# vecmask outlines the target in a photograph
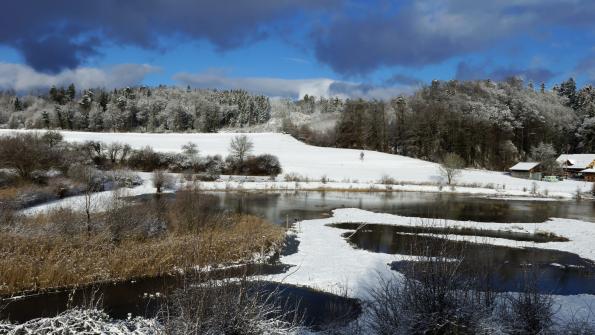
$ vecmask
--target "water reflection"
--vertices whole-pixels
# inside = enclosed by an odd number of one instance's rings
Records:
[[[133,316],[159,317],[159,313],[167,302],[167,298],[177,289],[200,282],[200,279],[184,276],[161,276],[114,283],[107,283],[81,287],[76,290],[61,290],[21,297],[12,301],[0,300],[0,305],[5,306],[0,312],[0,319],[6,319],[16,323],[21,323],[38,317],[52,317],[70,308],[78,306],[90,306],[90,303],[103,309],[112,317],[122,319],[128,317],[129,312]],[[275,291],[277,296],[275,302],[291,311],[295,310],[298,315],[303,318],[303,323],[316,329],[329,324],[339,324],[352,320],[361,313],[361,306],[357,300],[292,285],[267,282],[261,282],[254,286],[259,290],[266,292]],[[270,266],[265,269],[250,269],[246,274],[277,273],[288,270],[282,266]],[[216,275],[221,278],[237,275],[237,273],[222,272]]]
[[[401,192],[388,193],[380,192],[373,193],[359,192],[335,192],[299,191],[297,192],[211,192],[205,193],[213,197],[211,209],[258,215],[278,224],[284,224],[302,220],[321,218],[337,208],[357,208],[377,212],[395,214],[403,216],[487,222],[524,223],[545,221],[552,217],[576,219],[595,222],[595,201],[539,201],[494,199],[452,194]],[[133,198],[139,200],[151,198],[152,194]]]
[[[349,242],[355,247],[374,252],[393,254],[421,256],[429,254],[451,257],[463,257],[464,261],[468,268],[482,266],[482,271],[490,276],[490,281],[495,289],[501,291],[517,291],[521,289],[528,271],[537,274],[537,287],[539,291],[564,295],[577,294],[595,294],[595,263],[572,253],[536,248],[515,248],[457,241],[446,241],[440,237],[402,233],[398,227],[380,225],[368,225],[363,229],[359,230],[355,233],[346,233]],[[408,266],[408,262],[393,262],[392,269],[402,271]],[[480,237],[477,242],[482,242]]]

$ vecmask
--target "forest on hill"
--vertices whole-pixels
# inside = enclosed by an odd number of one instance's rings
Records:
[[[548,90],[543,84],[537,87],[518,78],[511,78],[500,82],[488,80],[472,81],[435,81],[410,95],[395,97],[387,101],[312,97],[307,95],[299,100],[275,99],[241,90],[223,91],[162,86],[156,87],[128,87],[111,91],[100,89],[77,90],[74,85],[64,88],[53,87],[43,94],[18,95],[10,91],[0,92],[0,122],[5,128],[54,129],[91,131],[188,132],[216,132],[226,128],[245,129],[249,131],[255,126],[270,124],[273,130],[287,132],[308,143],[323,146],[367,149],[400,154],[439,162],[448,153],[455,153],[462,157],[468,166],[496,169],[505,169],[518,160],[531,159],[533,148],[547,146],[557,153],[574,153],[593,152],[595,148],[595,92],[590,84],[579,89],[572,77]],[[329,126],[315,120],[334,120]]]

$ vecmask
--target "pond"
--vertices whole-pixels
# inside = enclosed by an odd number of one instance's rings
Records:
[[[574,219],[595,222],[595,202],[586,200],[580,201],[571,200],[549,201],[511,200],[475,197],[467,195],[411,192],[334,192],[299,191],[295,192],[208,192],[213,198],[211,209],[258,215],[272,222],[283,224],[303,220],[320,218],[328,215],[335,208],[358,208],[375,212],[397,214],[402,216],[486,222],[518,223],[543,222],[552,217]],[[155,195],[144,195],[130,198],[137,200],[150,199]],[[172,193],[164,197],[174,197]]]
[[[440,237],[410,234],[409,229],[404,227],[370,224],[354,232],[360,224],[348,223],[333,225],[338,228],[351,230],[343,235],[354,247],[374,252],[402,255],[425,256],[443,256],[464,259],[463,263],[471,267],[483,266],[481,271],[485,274],[489,275],[492,288],[498,291],[517,291],[521,289],[528,279],[535,280],[535,285],[540,292],[562,295],[585,294],[595,294],[595,262],[580,257],[576,254],[553,250],[539,249],[539,244],[535,243],[535,248],[515,248],[472,243],[454,240],[446,240]],[[402,272],[407,268],[409,262],[402,261],[391,264],[394,270]]]

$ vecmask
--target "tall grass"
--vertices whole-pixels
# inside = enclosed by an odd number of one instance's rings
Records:
[[[247,215],[201,215],[200,207],[195,204],[200,195],[181,194],[181,198],[169,203],[159,201],[140,204],[116,204],[106,212],[92,216],[93,224],[92,234],[87,236],[82,213],[66,210],[58,210],[33,217],[20,217],[9,227],[0,230],[0,296],[23,291],[75,285],[145,276],[155,276],[210,265],[250,261],[257,255],[279,248],[284,238],[284,229],[256,217]]]

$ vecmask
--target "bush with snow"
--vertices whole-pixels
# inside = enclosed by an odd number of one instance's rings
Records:
[[[139,317],[122,320],[114,320],[102,311],[94,309],[71,309],[55,317],[35,319],[21,324],[0,323],[0,334],[15,335],[29,335],[39,334],[52,335],[75,334],[91,335],[112,334],[122,335],[131,334],[164,334],[164,328],[154,319],[147,319]]]

